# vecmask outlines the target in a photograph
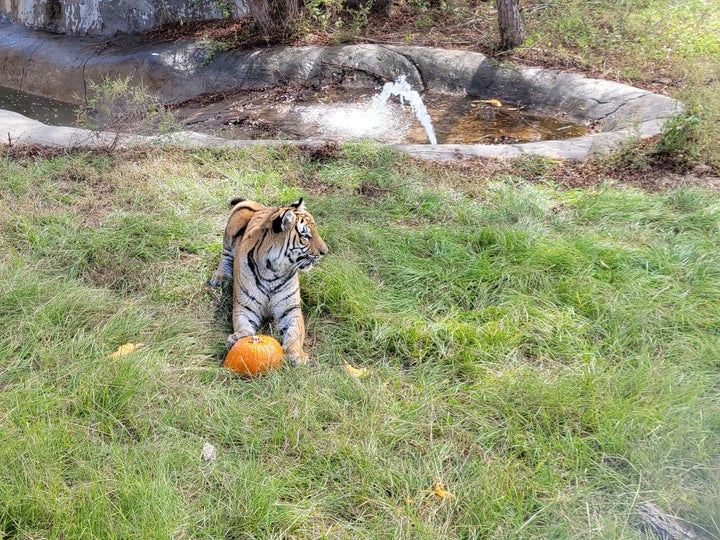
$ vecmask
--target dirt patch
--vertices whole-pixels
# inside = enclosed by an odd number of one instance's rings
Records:
[[[48,159],[68,155],[68,150],[61,147],[50,147],[39,145],[15,144],[11,144],[6,142],[0,146],[0,156],[18,159],[37,158]]]
[[[428,12],[418,15],[418,8],[404,4],[395,6],[390,14],[372,13],[368,14],[368,23],[361,33],[324,31],[317,28],[311,28],[286,43],[293,46],[316,45],[329,46],[348,43],[378,43],[400,45],[413,45],[460,49],[486,52],[488,48],[481,45],[493,38],[493,32],[496,22],[493,10],[475,10],[470,18],[465,17],[468,13],[457,14],[443,13],[442,19],[436,19]],[[268,44],[261,38],[253,37],[253,21],[249,18],[232,18],[223,20],[171,23],[155,28],[145,34],[149,39],[167,41],[205,38],[242,47]],[[353,26],[352,14],[344,14],[343,26],[349,28]]]
[[[698,166],[687,172],[673,172],[661,161],[654,162],[648,158],[654,139],[638,144],[636,151],[596,157],[580,162],[569,160],[553,160],[536,156],[508,159],[501,159],[489,157],[467,158],[456,161],[430,162],[423,160],[414,160],[417,165],[427,170],[427,176],[437,182],[467,191],[483,190],[486,183],[494,178],[505,176],[517,176],[533,183],[556,186],[562,189],[589,188],[598,187],[609,181],[638,188],[650,192],[657,192],[691,186],[695,186],[720,192],[720,178],[708,166]],[[74,151],[56,148],[24,145],[0,146],[0,156],[30,162],[39,159],[50,159],[75,153],[102,155],[112,155],[114,159],[139,162],[160,151],[165,151],[175,155],[179,152],[193,152],[186,149],[133,148],[113,151],[80,149]],[[291,151],[297,152],[310,162],[320,164],[344,158],[343,147],[335,142],[322,145],[293,146]],[[337,189],[310,175],[300,180],[301,187],[309,192],[320,195],[333,192]],[[103,181],[92,181],[93,190],[100,188],[99,193],[107,197],[112,191],[112,186],[104,186]],[[89,223],[98,219],[98,212],[101,208],[90,205],[84,209],[88,214]],[[368,195],[377,195],[375,186],[362,185],[358,190]],[[627,162],[637,155],[638,163]]]
[[[507,176],[516,176],[535,184],[549,185],[562,189],[597,188],[609,182],[641,189],[652,193],[693,186],[720,192],[720,178],[705,171],[682,173],[669,171],[662,163],[648,164],[644,167],[631,168],[613,167],[601,161],[591,159],[584,162],[566,161],[548,161],[540,162],[536,160],[484,158],[466,158],[461,161],[429,165],[437,169],[435,174],[449,185],[472,192],[477,190],[484,191],[484,184],[496,177]],[[462,178],[467,184],[458,187],[458,178]]]
[[[186,39],[198,39],[205,38],[230,44],[237,47],[258,45],[263,43],[261,39],[252,36],[252,20],[247,18],[229,19],[205,21],[175,22],[160,26],[143,34],[150,41],[160,42],[174,41]]]

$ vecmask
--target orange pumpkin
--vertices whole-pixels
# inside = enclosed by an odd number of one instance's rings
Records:
[[[271,336],[263,335],[253,335],[239,339],[228,352],[224,362],[224,366],[242,375],[251,376],[263,373],[267,370],[282,366],[283,352],[280,343]]]

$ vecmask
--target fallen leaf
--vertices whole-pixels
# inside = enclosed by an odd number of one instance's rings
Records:
[[[371,374],[371,370],[367,368],[357,368],[346,362],[345,362],[343,366],[346,372],[352,376],[356,378],[366,378]]]
[[[130,353],[131,353],[144,345],[143,343],[126,343],[126,344],[119,346],[116,351],[107,355],[108,358],[119,358]]]
[[[453,494],[447,491],[442,488],[441,484],[437,483],[433,483],[433,492],[437,497],[442,498],[454,499],[455,497]]]
[[[472,101],[473,104],[482,103],[491,105],[497,107],[502,107],[502,103],[500,100],[494,99],[488,99],[486,100],[476,100]]]

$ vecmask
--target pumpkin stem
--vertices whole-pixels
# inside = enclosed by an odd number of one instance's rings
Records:
[[[251,342],[254,344],[256,344],[262,341],[262,338],[257,335],[253,335],[252,337],[251,335]]]

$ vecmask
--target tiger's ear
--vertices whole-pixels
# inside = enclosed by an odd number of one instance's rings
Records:
[[[290,206],[297,209],[299,211],[305,211],[307,210],[304,203],[303,198],[300,198],[299,200],[291,204]]]
[[[284,232],[290,229],[293,223],[294,214],[293,210],[288,209],[280,214],[273,220],[272,225],[273,232],[277,234]]]

